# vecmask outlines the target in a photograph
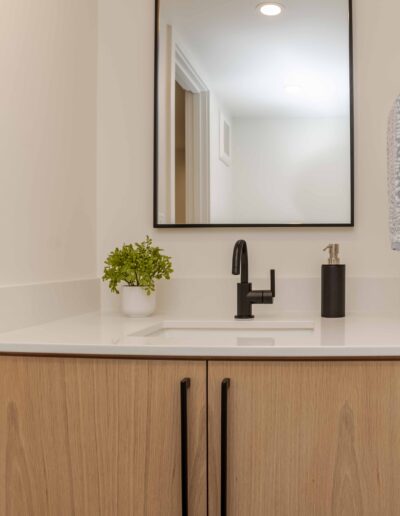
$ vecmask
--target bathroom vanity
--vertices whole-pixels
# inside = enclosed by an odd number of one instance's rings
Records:
[[[397,62],[399,2],[356,2],[349,0],[230,1],[182,0],[75,2],[46,0],[41,2],[2,2],[3,106],[0,299],[3,327],[8,329],[109,307],[109,299],[99,287],[99,263],[115,245],[150,234],[171,254],[177,276],[168,288],[157,286],[158,312],[178,313],[178,319],[160,317],[136,320],[96,313],[0,334],[0,516],[400,516],[400,310],[398,262],[384,250],[387,212],[383,141],[386,115],[400,78]],[[365,309],[369,315],[322,321],[316,310],[320,307],[319,253],[330,237],[347,244],[349,312]],[[345,315],[345,271],[333,252],[330,274],[325,274],[322,314],[335,317]],[[246,242],[237,240],[231,271],[240,277],[235,312],[231,278],[227,277],[229,249],[241,231],[217,229],[240,228],[291,228],[287,231],[246,229],[257,254],[249,277]],[[219,309],[231,319],[183,320],[184,312],[217,314]],[[360,182],[359,230],[352,234],[355,222],[355,176]],[[267,314],[313,307],[314,313],[259,316],[262,304]],[[398,149],[397,117],[392,123],[390,148]],[[135,288],[150,288],[147,259],[145,281],[134,280]],[[393,177],[392,209],[398,204],[398,181]],[[266,270],[276,265],[279,275],[276,289],[274,268],[267,283]],[[155,174],[148,176],[153,149]],[[393,166],[398,176],[398,156],[393,151]],[[398,225],[391,219],[398,246]],[[394,315],[376,316],[388,308]]]
[[[400,346],[395,336],[399,335],[400,323],[394,318],[349,317],[345,320],[321,321],[317,317],[271,318],[253,321],[167,321],[160,318],[136,321],[117,316],[94,314],[0,335],[0,455],[3,466],[0,476],[0,514],[61,515],[131,515],[250,516],[394,515],[400,513],[400,501],[397,494],[400,477]]]

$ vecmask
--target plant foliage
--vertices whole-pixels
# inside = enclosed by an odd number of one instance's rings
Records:
[[[151,238],[147,235],[146,238],[142,243],[128,244],[124,244],[121,249],[117,248],[109,254],[105,262],[104,274],[102,279],[109,282],[109,287],[112,292],[119,294],[118,285],[124,283],[129,286],[138,286],[144,289],[149,296],[155,289],[155,281],[163,278],[169,280],[173,271],[171,258],[162,254],[162,249],[154,246]]]

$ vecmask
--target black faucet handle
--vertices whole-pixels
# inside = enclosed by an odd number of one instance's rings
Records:
[[[273,269],[271,270],[270,271],[270,287],[273,299],[274,298],[275,298],[276,289],[275,282],[275,270]]]

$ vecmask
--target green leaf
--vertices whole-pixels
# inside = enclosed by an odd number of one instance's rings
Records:
[[[128,244],[124,244],[121,249],[117,248],[111,252],[105,261],[104,273],[102,279],[104,281],[108,281],[110,290],[115,293],[119,294],[118,286],[122,283],[132,286],[141,286],[149,296],[155,289],[155,280],[164,279],[169,280],[173,271],[171,257],[162,254],[163,250],[154,246],[151,238],[148,235],[142,243]]]

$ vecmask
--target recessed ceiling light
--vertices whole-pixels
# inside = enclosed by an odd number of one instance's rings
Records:
[[[275,3],[263,3],[257,6],[257,7],[261,14],[262,14],[266,16],[276,16],[282,13],[283,9],[284,8],[280,5]]]

